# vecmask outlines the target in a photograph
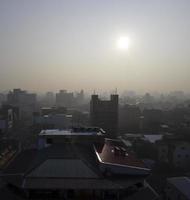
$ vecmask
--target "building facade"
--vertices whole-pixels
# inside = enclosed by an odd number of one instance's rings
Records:
[[[116,137],[117,136],[118,126],[118,95],[112,95],[110,96],[110,100],[100,100],[98,96],[99,95],[92,95],[90,105],[90,117],[91,125],[93,126],[97,126],[102,128],[106,131],[108,135],[112,137]]]
[[[7,100],[5,104],[13,106],[18,107],[19,111],[19,118],[22,120],[27,121],[31,123],[33,118],[33,113],[35,112],[37,103],[36,96],[36,94],[32,93],[27,93],[29,92],[19,89],[14,89],[14,90],[9,92],[7,96]]]
[[[65,90],[60,90],[59,93],[56,93],[56,106],[65,107],[72,107],[74,104],[74,97],[73,93],[70,93]]]
[[[183,138],[183,139],[178,137],[174,137],[172,138],[164,139],[157,142],[158,152],[158,160],[162,162],[170,163],[174,166],[178,168],[180,168],[186,171],[188,171],[190,167],[190,142],[188,138],[187,139]]]

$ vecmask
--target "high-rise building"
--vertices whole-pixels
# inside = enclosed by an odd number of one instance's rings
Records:
[[[91,125],[100,127],[106,131],[109,136],[114,137],[117,135],[118,123],[118,95],[111,95],[110,98],[112,99],[108,100],[100,100],[98,96],[99,95],[92,95],[90,105],[90,115]]]
[[[32,93],[27,93],[29,92],[19,89],[13,89],[13,91],[10,91],[7,96],[7,103],[11,105],[18,106],[23,105],[27,105],[34,106],[36,103],[36,94]]]
[[[84,102],[84,91],[82,90],[79,92],[77,92],[76,97],[76,104],[79,105],[83,104]]]
[[[60,90],[59,93],[56,93],[56,106],[67,107],[72,107],[74,104],[74,97],[73,93],[69,93],[65,90]]]
[[[119,132],[124,134],[125,133],[129,132],[132,133],[137,133],[141,130],[140,129],[141,112],[138,106],[134,105],[131,105],[127,104],[125,105],[120,107],[119,114]]]
[[[29,120],[30,122],[33,116],[33,113],[36,109],[36,94],[32,93],[27,93],[29,92],[19,89],[14,89],[14,90],[9,92],[7,95],[7,102],[6,100],[5,104],[10,105],[16,107],[18,107],[19,111],[19,115],[20,119]]]
[[[6,99],[6,95],[2,93],[0,93],[0,106]]]
[[[49,93],[48,91],[45,95],[45,99],[44,100],[46,105],[49,106],[53,106],[55,103],[55,97],[54,93],[49,91]]]

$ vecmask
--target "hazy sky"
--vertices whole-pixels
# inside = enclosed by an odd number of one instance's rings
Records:
[[[149,91],[156,90],[160,91],[177,90],[189,91],[190,79],[190,0],[184,0],[82,0],[0,0],[0,90],[10,89],[19,87],[31,90],[42,91],[63,89],[74,90],[82,88],[89,91],[98,90],[111,90],[117,87],[120,90],[127,89],[141,91]],[[130,46],[128,50],[121,50],[116,47],[116,43],[120,36],[127,36],[130,40]]]

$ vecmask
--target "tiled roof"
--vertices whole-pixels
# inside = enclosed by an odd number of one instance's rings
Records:
[[[44,177],[68,178],[98,178],[97,174],[90,169],[82,160],[78,159],[48,159],[35,169],[29,174],[28,173],[27,177]]]

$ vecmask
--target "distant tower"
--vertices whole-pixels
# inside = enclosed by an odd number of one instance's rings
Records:
[[[63,107],[72,107],[74,104],[74,97],[73,93],[70,93],[65,90],[60,90],[59,93],[56,93],[56,106]]]
[[[93,126],[97,126],[104,129],[108,135],[112,137],[116,137],[117,136],[118,126],[118,95],[115,94],[110,96],[110,100],[106,101],[104,100],[100,100],[97,94],[96,96],[95,94],[91,96],[90,109],[90,115],[91,125]]]

